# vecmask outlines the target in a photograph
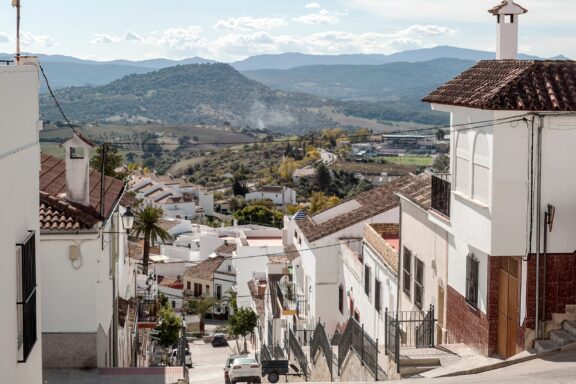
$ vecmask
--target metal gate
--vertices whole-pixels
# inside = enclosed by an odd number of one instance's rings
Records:
[[[416,327],[416,348],[423,348],[434,347],[434,327],[435,323],[434,314],[434,307],[431,305],[430,309],[422,321],[422,323]]]

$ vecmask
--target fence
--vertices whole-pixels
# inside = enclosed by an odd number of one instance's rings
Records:
[[[400,347],[432,348],[436,345],[434,337],[435,327],[434,306],[430,305],[429,311],[411,311],[389,312],[387,308],[385,311],[385,349],[387,355],[393,355],[399,372],[400,351]]]
[[[268,360],[273,360],[272,357],[272,356],[267,346],[268,345],[262,344],[261,349],[260,358],[261,356],[261,361]]]
[[[340,338],[340,341],[338,353],[338,363],[339,373],[346,358],[351,349],[355,351],[359,356],[364,365],[369,369],[374,376],[376,382],[378,379],[379,370],[378,361],[378,340],[374,341],[364,330],[362,326],[352,317],[348,321],[346,328]]]
[[[323,351],[330,373],[330,381],[333,381],[333,353],[332,348],[324,327],[319,321],[316,327],[314,333],[310,346],[311,357],[312,361],[314,361],[319,350]]]
[[[306,382],[308,379],[308,363],[307,358],[297,338],[292,329],[289,329],[289,345],[290,349],[293,354],[294,358],[298,363],[300,367],[304,374]]]

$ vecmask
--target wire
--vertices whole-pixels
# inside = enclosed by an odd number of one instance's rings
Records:
[[[51,87],[48,79],[42,66],[43,65],[39,65],[42,74],[46,84],[49,92],[55,104],[68,125],[73,131],[74,133],[79,134],[78,132],[72,124],[64,112],[53,91]]]

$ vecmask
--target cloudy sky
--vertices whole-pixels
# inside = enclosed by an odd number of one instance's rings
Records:
[[[402,50],[445,45],[487,50],[495,50],[495,19],[486,10],[501,0],[320,0],[316,1],[286,0],[22,0],[22,42],[24,51],[53,54],[62,54],[96,60],[125,59],[139,59],[163,57],[177,59],[195,56],[224,61],[239,60],[252,55],[268,53],[297,52],[317,54],[364,53],[391,53]],[[520,48],[523,52],[546,57],[564,54],[576,59],[576,1],[560,0],[518,0],[531,11],[521,19]],[[10,0],[0,0],[0,52],[12,52],[14,48],[15,12],[10,5]]]

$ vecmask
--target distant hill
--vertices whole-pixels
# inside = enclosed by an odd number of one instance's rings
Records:
[[[490,52],[446,46],[438,46],[438,47],[404,51],[388,55],[380,54],[358,54],[336,55],[312,55],[297,53],[287,53],[271,55],[261,55],[253,56],[241,61],[235,62],[231,64],[235,68],[241,71],[257,70],[262,69],[289,69],[302,66],[319,65],[380,65],[395,62],[417,62],[428,61],[441,58],[451,58],[455,59],[477,61],[485,59],[495,59],[495,52]],[[538,57],[520,54],[519,59],[538,59]]]
[[[417,102],[429,92],[473,65],[474,61],[454,59],[437,59],[432,61],[411,63],[405,62],[398,62],[380,65],[326,65],[306,66],[285,70],[259,70],[243,72],[247,77],[265,84],[273,88],[288,91],[306,93],[345,100],[386,101],[396,101]]]
[[[77,122],[106,122],[147,121],[194,124],[220,124],[228,122],[237,127],[266,128],[276,131],[302,133],[317,129],[339,125],[338,116],[352,116],[380,121],[410,121],[419,123],[442,124],[446,122],[446,115],[405,105],[400,109],[392,106],[361,102],[350,103],[300,93],[277,91],[244,76],[226,64],[176,66],[145,74],[130,75],[104,86],[92,87],[74,87],[57,90],[57,97],[69,117]],[[41,97],[41,113],[44,120],[58,121],[62,118],[48,95]]]

